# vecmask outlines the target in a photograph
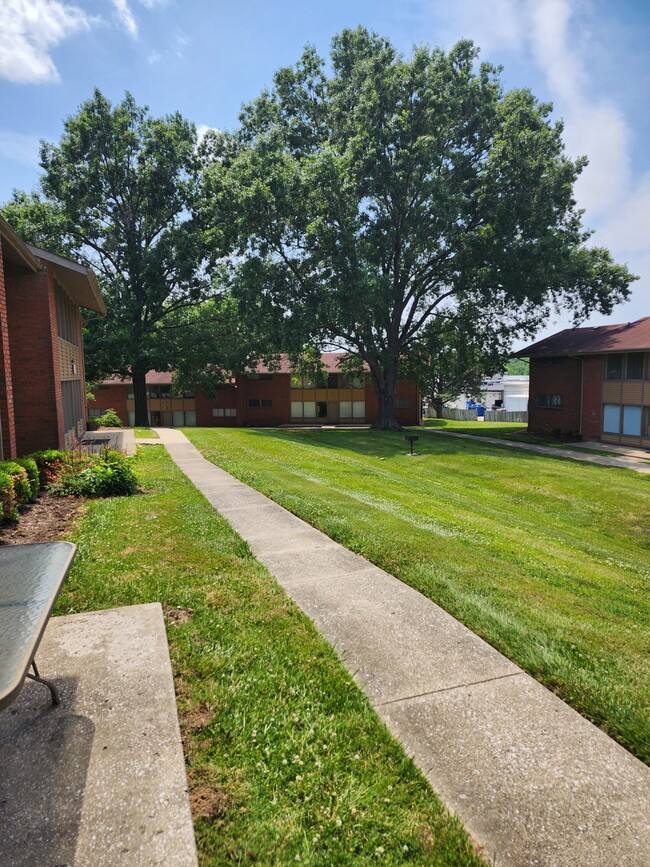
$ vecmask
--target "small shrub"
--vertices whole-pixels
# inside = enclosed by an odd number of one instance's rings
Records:
[[[17,520],[18,516],[15,501],[15,495],[12,477],[5,471],[0,468],[0,500],[2,516],[3,520]]]
[[[105,450],[99,455],[88,455],[80,453],[72,453],[64,462],[57,480],[50,487],[51,492],[61,496],[107,497],[112,496],[126,496],[134,494],[137,490],[137,478],[134,472],[131,459],[114,450]]]
[[[48,449],[32,453],[28,457],[34,460],[38,469],[40,486],[43,490],[53,484],[61,469],[66,453],[66,452],[56,449]]]
[[[109,408],[101,415],[88,420],[93,423],[93,429],[100,427],[110,427],[121,428],[123,425],[122,421],[114,409]]]
[[[15,496],[15,507],[20,510],[31,501],[31,489],[27,472],[22,466],[12,460],[0,462],[0,469],[7,473],[11,478]]]
[[[40,488],[40,476],[37,464],[32,458],[28,457],[14,459],[15,462],[24,468],[27,474],[30,487],[30,502],[34,502],[38,495]]]

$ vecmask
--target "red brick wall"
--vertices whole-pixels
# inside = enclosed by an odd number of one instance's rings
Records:
[[[87,407],[88,409],[105,411],[109,409],[113,409],[121,419],[124,425],[128,425],[127,398],[127,394],[130,386],[123,384],[113,384],[105,388],[93,390],[95,401],[89,401]]]
[[[238,396],[238,424],[252,426],[274,426],[291,422],[290,389],[290,374],[274,374],[271,380],[252,379],[245,377],[238,377],[236,381]],[[249,401],[255,399],[270,399],[273,403],[271,407],[249,407]]]
[[[578,433],[581,428],[581,399],[582,361],[577,358],[563,357],[560,363],[552,364],[537,358],[530,358],[530,374],[528,416],[528,431],[548,433],[559,429],[563,433]],[[543,394],[562,394],[563,408],[542,408],[537,406],[536,397]]]
[[[602,396],[604,373],[604,364],[605,360],[602,355],[584,356],[583,364],[582,435],[585,440],[599,440],[602,432]]]
[[[214,417],[212,413],[214,408],[233,409],[237,409],[237,390],[234,388],[224,388],[217,391],[215,398],[210,398],[204,395],[201,391],[197,391],[195,398],[196,418],[197,426],[202,427],[218,426],[221,427],[232,427],[237,426],[238,421],[237,417]]]
[[[36,274],[28,273],[13,268],[5,270],[7,309],[13,388],[17,453],[22,454],[49,447],[60,447],[64,446],[63,411],[61,393],[55,301],[52,281],[45,269]]]
[[[7,310],[6,294],[2,246],[0,241],[0,421],[2,436],[2,452],[4,459],[17,456],[13,396]]]

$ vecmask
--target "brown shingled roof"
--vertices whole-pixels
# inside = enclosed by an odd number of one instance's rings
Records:
[[[650,350],[650,316],[632,322],[594,327],[570,328],[559,332],[518,351],[515,355],[526,357],[593,354],[600,353]]]

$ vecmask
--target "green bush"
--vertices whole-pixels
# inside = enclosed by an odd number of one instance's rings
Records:
[[[40,476],[38,467],[34,459],[29,457],[15,459],[15,462],[24,468],[27,474],[30,487],[30,501],[34,502],[38,495],[40,488]]]
[[[48,449],[35,452],[27,457],[35,461],[39,474],[40,487],[44,489],[50,486],[56,479],[60,471],[63,462],[65,458],[66,452],[58,449]]]
[[[12,460],[0,462],[0,469],[8,474],[11,478],[15,496],[15,508],[21,509],[31,501],[31,487],[26,469],[16,462]]]
[[[121,428],[124,424],[113,408],[108,408],[102,415],[90,418],[89,419],[89,424],[94,430],[98,427],[112,427]]]
[[[15,501],[15,495],[12,477],[5,471],[0,468],[0,507],[3,520],[17,520],[18,516]]]
[[[112,450],[105,450],[99,455],[89,455],[73,453],[64,461],[58,478],[50,488],[51,492],[61,496],[107,497],[112,496],[126,496],[134,494],[137,490],[137,478],[133,469],[132,460],[119,452]]]

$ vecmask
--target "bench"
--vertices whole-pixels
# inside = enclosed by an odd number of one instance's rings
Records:
[[[34,660],[35,655],[62,586],[70,570],[76,551],[76,546],[68,541],[0,546],[0,710],[12,703],[19,694],[27,677],[49,687],[53,704],[59,704],[60,698],[54,685],[40,676]]]

